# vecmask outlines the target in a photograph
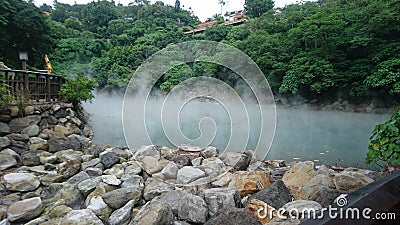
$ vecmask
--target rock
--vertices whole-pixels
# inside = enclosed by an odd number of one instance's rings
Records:
[[[158,151],[158,147],[154,145],[149,145],[151,146],[143,146],[135,152],[134,156],[133,156],[136,160],[140,161],[146,156],[150,156],[155,158],[160,159],[160,152]]]
[[[215,179],[216,180],[211,183],[213,187],[218,188],[228,187],[228,186],[231,181],[233,177],[233,174],[229,172],[225,172],[227,173],[224,173],[215,178]]]
[[[177,174],[179,169],[177,165],[175,163],[171,162],[169,162],[161,171],[161,172],[167,180],[168,179],[175,179],[177,178]]]
[[[190,225],[190,224],[184,221],[175,221],[170,225]]]
[[[121,183],[121,188],[131,188],[138,189],[142,191],[143,190],[145,185],[143,177],[136,175],[126,175],[122,177],[121,180],[123,180],[122,185]]]
[[[160,163],[158,159],[150,156],[144,156],[142,160],[142,166],[145,171],[150,175],[151,175],[160,171],[163,169],[163,165],[161,164]]]
[[[51,138],[48,140],[49,148],[49,152],[53,152],[52,153],[68,149],[78,150],[82,150],[84,148],[88,147],[89,143],[88,139],[83,137],[76,134],[72,134],[66,138]]]
[[[12,222],[20,220],[28,220],[34,218],[39,215],[41,214],[44,209],[44,206],[42,202],[40,197],[33,197],[35,198],[31,198],[16,202],[10,205],[10,206],[7,211],[7,219]]]
[[[203,165],[198,167],[205,171],[206,175],[210,177],[216,177],[228,171],[229,168],[219,159],[217,159],[210,161],[206,159],[206,160],[203,161]]]
[[[309,195],[309,199],[315,201],[319,203],[324,207],[328,207],[329,205],[333,204],[334,200],[340,195],[340,192],[338,190],[334,189],[324,186],[315,186]]]
[[[165,203],[161,203],[157,201],[150,201],[145,204],[136,215],[130,222],[129,225],[165,225],[170,224],[173,220],[173,214],[171,209],[169,205]]]
[[[131,165],[127,166],[125,169],[125,175],[137,175],[141,173],[142,171],[142,169],[140,165],[135,161],[130,161]]]
[[[40,183],[39,178],[36,176],[32,174],[28,173],[10,173],[5,175],[4,174],[3,180],[4,178],[4,183],[6,187],[8,190],[17,191],[23,191],[23,192],[27,191],[31,191],[35,190],[39,187]]]
[[[103,170],[100,168],[88,168],[84,170],[86,171],[85,172],[91,177],[95,177],[103,175]]]
[[[29,105],[30,106],[26,106],[24,110],[25,114],[26,115],[30,115],[34,114],[35,111],[34,107]]]
[[[90,179],[90,177],[86,172],[82,171],[78,173],[68,179],[67,182],[70,184],[77,184],[85,180]]]
[[[322,207],[318,202],[306,200],[297,200],[288,203],[283,206],[282,208],[286,210],[286,212],[290,215],[296,216],[296,218],[300,218],[301,216],[305,216],[305,218],[312,218],[312,213],[316,213],[314,212],[322,209]]]
[[[1,152],[3,153],[0,153],[0,171],[2,171],[9,168],[14,166],[17,165],[17,161],[16,160],[12,155],[5,153]]]
[[[282,179],[286,186],[294,197],[295,199],[299,199],[301,198],[301,194],[300,192],[302,187],[318,173],[314,170],[314,163],[311,161],[306,161],[304,162],[300,162],[291,167],[284,175]]]
[[[114,148],[111,150],[116,153],[118,156],[118,157],[128,160],[132,155],[132,154],[128,149]]]
[[[64,183],[62,188],[57,192],[51,200],[54,202],[58,200],[64,200],[63,204],[64,204],[74,209],[76,208],[80,208],[82,203],[83,201],[84,203],[84,197],[81,193],[76,187],[77,186],[69,183]]]
[[[11,129],[10,128],[6,123],[0,122],[0,136],[3,136],[11,133]]]
[[[102,178],[98,177],[94,177],[96,178],[91,178],[80,182],[77,187],[85,196],[87,195],[95,189],[99,182],[100,183],[102,180]]]
[[[356,190],[370,183],[374,182],[374,180],[365,175],[358,172],[348,171],[342,171],[342,172],[335,175],[334,179],[334,183],[336,187],[336,189],[342,192],[351,192]]]
[[[6,136],[13,141],[17,141],[28,142],[29,140],[29,136],[26,134],[21,134],[13,133]]]
[[[375,181],[382,177],[382,173],[381,173],[377,171],[375,171],[364,169],[349,167],[344,170],[345,171],[349,171],[358,172],[365,175],[370,178],[374,180]]]
[[[54,128],[54,132],[55,136],[59,137],[60,138],[67,137],[73,133],[71,129],[67,127],[60,125],[56,125]]]
[[[0,122],[2,122],[6,123],[10,121],[11,121],[11,116],[9,115],[0,114]]]
[[[214,157],[218,155],[218,152],[216,147],[209,146],[205,148],[201,153],[201,155],[205,158],[207,158]]]
[[[31,137],[29,140],[29,149],[32,150],[47,150],[49,147],[47,140],[37,137]]]
[[[317,170],[317,174],[320,174],[325,175],[329,177],[335,176],[334,175],[334,170],[330,169],[324,165],[320,165],[322,166],[319,166]]]
[[[246,196],[246,195],[255,193],[264,188],[268,187],[270,184],[270,179],[268,173],[263,171],[254,171],[252,172],[241,172],[235,173],[229,185],[229,187],[236,187],[239,191],[242,197]]]
[[[180,155],[175,155],[172,159],[173,162],[180,168],[181,168],[185,166],[192,166],[192,164],[190,158],[186,156]]]
[[[248,156],[244,154],[236,152],[226,152],[220,155],[220,159],[224,162],[226,166],[231,167],[237,168],[237,166],[241,167],[245,167],[247,163],[247,167],[248,166],[247,162],[247,160],[249,164],[251,159],[251,156],[249,160],[248,157]],[[237,165],[239,161],[244,161],[240,164],[242,165]],[[242,169],[244,168],[240,168]]]
[[[69,178],[73,176],[79,172],[81,167],[81,162],[77,160],[68,160],[70,161],[60,163],[57,167],[58,173],[64,177],[65,178]]]
[[[116,209],[120,208],[124,205],[130,200],[135,200],[133,201],[138,202],[140,199],[142,194],[141,190],[137,189],[129,188],[121,188],[106,193],[102,195],[102,197],[105,203],[110,207]]]
[[[91,210],[87,209],[83,209],[81,210],[73,210],[64,216],[62,220],[60,221],[59,225],[85,225],[89,224],[94,225],[103,225],[103,223]]]
[[[121,184],[121,180],[119,180],[116,176],[112,175],[102,175],[102,177],[101,177],[103,182],[110,185],[117,186]]]
[[[113,175],[117,177],[117,178],[121,178],[124,174],[124,170],[125,170],[124,166],[121,164],[115,164],[113,167],[104,171],[104,174],[111,175]]]
[[[228,207],[235,207],[239,208],[240,206],[240,194],[236,188],[214,188],[206,190],[205,189],[204,195],[205,201],[207,205],[209,212],[209,216],[212,217],[218,213],[221,210]]]
[[[309,199],[310,195],[314,190],[315,187],[319,186],[323,186],[334,189],[335,187],[333,183],[333,179],[323,174],[318,174],[312,178],[302,187],[300,188],[299,193],[299,198],[304,199]]]
[[[132,208],[134,207],[135,202],[134,200],[130,200],[126,205],[121,208],[114,211],[111,215],[109,219],[109,221],[110,225],[118,225],[122,224],[130,219],[131,215]]]
[[[87,162],[83,162],[82,165],[82,169],[85,170],[85,169],[90,167],[94,167],[102,161],[98,158],[94,158],[96,159],[93,159]]]
[[[203,160],[203,157],[198,157],[192,160],[191,161],[192,165],[196,167],[201,165]]]
[[[214,218],[206,222],[204,225],[225,225],[229,223],[228,221],[234,221],[234,225],[261,225],[261,224],[247,209],[241,208],[236,208],[232,207],[230,208],[226,208],[225,210],[221,210]]]
[[[207,219],[208,215],[208,211],[207,206],[205,202],[201,197],[194,195],[189,194],[185,196],[180,200],[180,204],[178,210],[178,215],[179,219],[194,223],[205,223]]]
[[[102,219],[108,219],[110,214],[112,213],[112,209],[104,202],[102,197],[96,196],[95,196],[91,198],[87,207],[87,209],[88,209],[95,213],[95,215]]]
[[[99,156],[102,163],[103,163],[106,168],[110,168],[114,165],[120,162],[120,159],[116,153],[111,151],[107,151],[100,153],[100,155]]]
[[[32,116],[28,116],[21,118],[16,118],[11,120],[8,125],[9,125],[10,128],[12,133],[18,133],[22,131],[25,128],[31,125],[36,125],[40,122],[41,118],[40,116],[36,115],[30,115]]]
[[[24,134],[28,135],[30,137],[37,136],[39,134],[40,130],[38,125],[31,125],[27,127],[22,130],[21,133]]]
[[[245,208],[251,212],[257,220],[261,222],[262,224],[266,224],[272,220],[273,218],[278,216],[276,210],[275,212],[276,209],[266,203],[262,201],[257,199],[253,199],[247,204]]]
[[[286,187],[282,180],[277,180],[269,186],[261,190],[248,198],[248,202],[254,199],[262,200],[261,201],[277,209],[281,208],[282,206],[291,201],[291,198],[289,190]]]
[[[41,164],[39,156],[37,152],[37,151],[32,150],[30,151],[24,152],[21,154],[20,161],[21,161],[23,165],[28,166],[37,166]]]
[[[49,217],[50,219],[55,218],[62,217],[64,216],[73,210],[73,209],[65,205],[59,205],[55,207],[49,212]]]
[[[9,138],[5,137],[0,137],[0,149],[2,149],[9,146],[11,144],[11,140]]]
[[[205,172],[197,168],[190,166],[185,166],[178,170],[177,177],[177,182],[183,184],[187,184],[192,182],[200,178],[205,177]]]
[[[144,199],[148,201],[151,200],[157,196],[170,191],[174,189],[174,188],[175,187],[170,184],[166,183],[161,180],[153,178],[148,178],[145,183],[145,187],[143,190],[143,195]]]
[[[62,150],[55,153],[56,156],[58,160],[62,162],[73,161],[78,161],[82,162],[82,152],[80,151],[76,151],[72,149],[67,149],[69,150]]]
[[[172,211],[175,216],[178,216],[178,211],[181,201],[182,198],[191,194],[183,190],[171,190],[173,191],[169,191],[155,198],[156,200],[153,201],[157,201],[161,203],[165,203],[169,205],[170,206]]]

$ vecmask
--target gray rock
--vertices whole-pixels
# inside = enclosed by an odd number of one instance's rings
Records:
[[[189,194],[185,196],[181,199],[180,204],[178,210],[178,215],[179,219],[195,223],[205,223],[207,219],[208,215],[208,211],[207,206],[205,202],[201,197],[194,195]]]
[[[260,200],[277,209],[281,208],[282,206],[291,201],[291,195],[289,191],[281,180],[277,180],[269,186],[261,190],[253,195],[249,197],[247,203],[254,199],[256,199]]]
[[[15,140],[11,141],[11,146],[9,148],[13,150],[19,154],[23,154],[22,153],[29,150],[29,148],[28,144],[22,141],[13,141]]]
[[[3,136],[11,133],[11,129],[10,128],[6,123],[0,122],[0,136]]]
[[[216,159],[211,161],[207,160],[204,160],[203,165],[198,167],[205,171],[206,175],[211,177],[215,177],[228,171],[229,168],[219,159]]]
[[[37,137],[31,137],[29,140],[29,149],[32,150],[47,150],[49,146],[47,142],[47,140]]]
[[[157,201],[150,201],[145,204],[131,221],[128,225],[165,225],[170,224],[173,220],[173,214],[171,209],[169,205],[165,203],[161,203]]]
[[[85,170],[86,168],[93,167],[100,163],[102,161],[98,158],[95,158],[93,159],[88,162],[83,162],[82,165],[82,169]]]
[[[140,161],[146,156],[150,156],[155,158],[160,159],[160,153],[158,149],[158,146],[152,145],[148,146],[143,146],[136,151],[133,157],[137,160]]]
[[[218,151],[216,147],[210,146],[206,147],[202,152],[202,156],[205,158],[208,158],[217,156],[218,155]]]
[[[144,195],[144,199],[148,201],[151,200],[157,196],[170,191],[174,189],[174,186],[163,181],[158,179],[152,178],[148,178],[145,183],[145,187],[143,191]]]
[[[72,184],[66,183],[64,183],[62,189],[61,189],[56,193],[52,199],[53,201],[62,200],[64,204],[74,209],[76,208],[80,208],[82,203],[85,200],[83,195],[81,193],[76,187],[77,186]]]
[[[191,159],[192,165],[196,167],[201,165],[203,160],[203,157],[198,157],[196,158],[192,160]]]
[[[102,177],[101,177],[103,182],[110,185],[117,186],[121,184],[121,180],[119,180],[116,176],[112,175],[102,175]]]
[[[135,161],[132,161],[128,162],[132,165],[127,166],[125,169],[125,175],[139,175],[142,171],[142,169],[140,165]]]
[[[227,166],[232,167],[237,170],[246,170],[250,163],[252,158],[252,155],[250,151],[246,151],[243,153],[239,153],[231,152],[223,153],[220,157],[220,158]]]
[[[69,150],[62,150],[55,153],[54,155],[56,155],[57,159],[62,162],[65,162],[70,160],[74,161],[78,161],[82,162],[82,152],[80,151],[76,151],[72,149],[67,149]]]
[[[96,196],[95,196],[91,198],[87,207],[87,209],[88,209],[95,213],[95,215],[99,216],[101,218],[108,218],[108,216],[112,213],[112,209],[103,201],[102,197]]]
[[[41,164],[39,154],[37,151],[33,150],[25,152],[24,151],[21,155],[20,160],[21,161],[23,165],[28,166],[37,166]]]
[[[87,209],[83,209],[81,210],[73,210],[63,217],[64,218],[60,221],[59,225],[85,225],[89,224],[94,225],[103,225],[103,223],[91,210]]]
[[[21,133],[24,134],[28,135],[30,137],[37,136],[39,134],[40,130],[39,126],[37,125],[31,125],[27,127],[22,130]]]
[[[143,177],[136,175],[125,175],[120,179],[123,180],[122,185],[121,183],[121,188],[132,188],[142,190],[144,189],[145,183]]]
[[[205,172],[197,168],[195,168],[191,166],[185,166],[178,170],[177,177],[177,181],[178,183],[187,184],[192,182],[200,178],[205,177]]]
[[[21,118],[16,118],[11,120],[8,125],[9,125],[10,128],[12,133],[17,133],[21,131],[25,128],[31,125],[36,125],[40,122],[41,118],[40,116],[36,115],[31,115],[33,116],[28,116]]]
[[[343,171],[340,173],[335,175],[334,179],[334,183],[336,187],[337,190],[344,192],[351,192],[356,190],[368,184],[373,182],[374,180],[363,174],[358,172],[350,171]]]
[[[242,208],[236,208],[232,207],[230,208],[226,208],[225,210],[221,210],[214,218],[206,222],[204,225],[225,225],[229,223],[228,221],[234,221],[233,224],[238,225],[261,225],[261,224],[253,215],[249,210]]]
[[[207,205],[209,212],[209,216],[212,217],[218,213],[221,210],[225,208],[231,207],[235,207],[239,208],[240,206],[240,194],[237,189],[233,188],[214,188],[206,190],[205,189],[204,195],[205,201]]]
[[[23,192],[27,191],[31,191],[35,190],[39,187],[40,183],[39,178],[36,176],[32,174],[28,173],[10,173],[5,175],[4,174],[3,180],[4,178],[4,183],[6,187],[8,190],[17,191],[23,191]]]
[[[5,137],[0,137],[0,149],[2,149],[9,146],[11,144],[11,140],[9,138]]]
[[[135,202],[134,200],[130,200],[126,205],[121,208],[114,211],[111,215],[109,219],[109,221],[110,225],[117,225],[122,224],[127,221],[131,218],[131,211],[135,204]]]
[[[40,197],[33,197],[35,198],[31,198],[16,202],[10,205],[10,206],[7,211],[7,219],[12,222],[14,221],[23,220],[28,220],[34,218],[39,215],[41,214],[44,209],[44,206],[42,202]]]
[[[29,136],[26,134],[21,134],[14,133],[7,135],[8,138],[14,141],[18,141],[27,142],[29,140]]]
[[[69,178],[73,176],[79,172],[81,167],[81,162],[77,160],[69,160],[69,161],[58,164],[57,169],[58,169],[58,173],[64,177],[65,178]]]
[[[26,115],[30,115],[34,114],[35,110],[33,106],[29,105],[27,106],[26,106],[24,110],[25,114]]]
[[[178,211],[181,201],[182,198],[191,194],[183,190],[173,190],[168,192],[167,192],[155,198],[159,202],[168,204],[170,206],[173,213],[177,218],[178,215]]]
[[[103,174],[103,170],[99,168],[88,168],[86,169],[85,170],[85,171],[88,175],[92,177],[101,176]]]
[[[100,153],[100,155],[99,156],[102,163],[103,163],[106,168],[110,168],[114,165],[120,162],[120,159],[116,153],[112,151],[107,151]]]
[[[77,184],[85,180],[90,178],[90,177],[86,172],[82,171],[69,178],[67,182],[71,184]]]
[[[177,178],[177,174],[179,169],[177,165],[173,162],[169,162],[161,171],[161,172],[167,180],[168,179],[175,179]]]
[[[170,225],[190,225],[190,224],[184,221],[175,221]]]
[[[89,139],[83,137],[76,134],[72,134],[65,138],[51,138],[48,140],[49,148],[49,152],[57,152],[59,151],[68,149],[81,150],[89,146]]]
[[[333,204],[334,200],[340,195],[340,192],[338,190],[334,189],[324,186],[315,186],[310,194],[309,199],[315,201],[319,203],[324,207],[328,207],[329,205]]]
[[[102,181],[101,177],[94,177],[96,178],[91,178],[80,182],[77,187],[85,196],[87,195],[95,189],[98,183],[100,183]]]
[[[192,166],[192,164],[190,158],[186,156],[182,155],[175,155],[172,159],[173,162],[180,168],[181,168],[185,166]]]
[[[12,155],[5,153],[1,152],[3,153],[0,153],[0,171],[7,169],[16,165],[17,165],[17,161],[16,160]]]
[[[137,189],[129,188],[121,188],[106,193],[102,195],[102,197],[105,203],[112,208],[116,209],[120,208],[124,205],[130,200],[134,200],[135,202],[139,201],[142,195],[142,194],[141,190]]]
[[[160,164],[159,160],[156,158],[149,156],[144,156],[142,160],[142,166],[145,171],[150,175],[151,175],[158,172],[162,170],[163,168],[162,164]]]
[[[349,171],[358,172],[365,175],[370,178],[374,180],[375,181],[382,177],[382,173],[377,172],[379,171],[375,171],[364,169],[357,168],[351,167],[349,167],[344,170],[345,171]]]

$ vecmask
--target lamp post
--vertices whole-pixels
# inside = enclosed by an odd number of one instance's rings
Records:
[[[19,59],[21,60],[22,64],[22,70],[26,70],[26,63],[28,60],[28,52],[24,51],[19,51]]]

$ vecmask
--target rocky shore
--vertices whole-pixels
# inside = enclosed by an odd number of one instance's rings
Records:
[[[203,149],[198,147],[183,145],[176,149],[158,146],[143,146],[137,149],[107,146],[101,147],[91,143],[91,130],[84,117],[69,104],[26,106],[23,118],[16,108],[4,111],[0,118],[0,224],[48,224],[89,224],[170,225],[205,224],[209,225],[228,224],[300,224],[298,219],[282,219],[274,214],[271,218],[260,215],[260,210],[284,208],[288,211],[294,208],[312,208],[317,210],[332,204],[340,194],[349,193],[376,180],[382,176],[379,172],[354,168],[331,168],[327,166],[316,166],[310,161],[287,165],[283,160],[259,160],[253,151],[219,153],[218,149],[211,146]]]

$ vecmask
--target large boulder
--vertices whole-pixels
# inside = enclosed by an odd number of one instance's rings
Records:
[[[178,217],[182,220],[183,220],[194,223],[205,223],[207,219],[208,215],[208,209],[206,204],[202,197],[190,194],[185,196],[180,200],[180,202],[178,210]]]
[[[120,159],[116,153],[112,151],[105,151],[99,154],[99,156],[101,161],[106,168],[110,168],[116,164],[120,162]]]
[[[35,124],[33,125],[31,125],[25,128],[20,132],[23,134],[25,134],[29,136],[30,137],[37,136],[39,134],[40,130],[39,126]]]
[[[128,202],[122,207],[114,211],[109,218],[109,224],[112,225],[119,225],[124,223],[130,219],[131,217],[131,211],[135,204],[135,200],[131,200]]]
[[[129,200],[135,200],[136,203],[140,200],[142,193],[140,189],[126,188],[121,188],[105,193],[102,197],[105,203],[110,207],[116,209],[120,208],[126,204]]]
[[[11,144],[11,140],[7,137],[0,137],[0,149],[2,149],[9,146]]]
[[[10,173],[8,174],[7,174],[3,177],[5,185],[8,190],[17,191],[23,191],[23,192],[27,191],[31,191],[35,190],[39,187],[40,183],[39,178],[36,176],[32,174],[28,173]]]
[[[3,136],[11,133],[11,129],[10,128],[6,123],[0,122],[0,136]]]
[[[317,175],[317,173],[314,169],[314,162],[310,161],[306,161],[304,162],[300,162],[291,167],[284,175],[282,179],[286,186],[294,197],[296,199],[301,199],[301,190],[304,185],[308,182],[315,176]]]
[[[148,201],[151,200],[157,196],[161,195],[162,194],[173,190],[174,188],[174,186],[165,182],[164,182],[161,180],[153,178],[148,178],[145,183],[145,186],[143,191],[143,195],[144,199]]]
[[[85,225],[89,224],[94,225],[103,225],[103,223],[91,210],[87,209],[83,209],[81,210],[73,210],[64,216],[62,220],[60,221],[59,225]]]
[[[282,180],[277,180],[269,186],[252,195],[248,198],[248,202],[254,199],[256,199],[260,200],[273,207],[277,209],[281,208],[282,206],[291,201],[291,198],[289,190],[286,187]]]
[[[342,192],[351,192],[356,190],[370,183],[374,182],[374,180],[363,174],[358,172],[350,171],[342,171],[342,172],[335,175],[334,179],[334,183],[336,187],[336,189]]]
[[[23,221],[31,219],[41,214],[44,209],[44,206],[42,202],[40,197],[33,197],[35,198],[31,198],[20,201],[14,202],[16,203],[11,204],[7,211],[7,219],[12,222],[17,221]]]
[[[243,225],[261,225],[261,224],[251,213],[251,212],[246,209],[242,208],[238,208],[232,207],[230,208],[226,208],[225,210],[221,210],[213,219],[207,221],[204,225],[224,225],[228,224]]]
[[[211,189],[205,190],[204,195],[205,201],[207,205],[209,212],[209,216],[212,217],[218,213],[219,211],[229,207],[239,207],[240,205],[240,194],[236,188],[213,188]]]
[[[166,203],[161,203],[157,200],[153,200],[146,203],[140,210],[136,215],[130,222],[129,225],[164,225],[171,224],[173,220],[173,214],[170,206]]]
[[[177,177],[177,182],[183,184],[187,184],[192,182],[200,178],[205,177],[205,172],[200,169],[190,166],[185,166],[178,170]]]
[[[169,205],[170,206],[173,213],[177,218],[178,215],[178,210],[181,202],[182,201],[180,200],[186,196],[191,195],[187,192],[182,190],[173,190],[168,192],[167,192],[155,198],[156,199],[161,203],[165,203]]]
[[[16,159],[12,155],[5,153],[0,153],[0,171],[7,169],[16,165],[17,165],[17,163]]]
[[[229,187],[234,187],[238,189],[242,197],[243,197],[249,194],[253,194],[264,188],[268,187],[270,184],[270,178],[268,173],[264,171],[260,171],[244,172],[241,171],[234,174],[234,176],[231,181],[229,185]]]
[[[150,156],[159,159],[160,157],[160,153],[158,149],[158,146],[152,145],[148,146],[143,146],[140,148],[135,152],[133,157],[137,160],[140,161],[146,156]]]
[[[20,132],[25,128],[31,125],[36,125],[40,122],[41,118],[41,116],[37,115],[30,115],[32,116],[28,116],[21,118],[16,118],[11,120],[8,125],[9,125],[10,128],[12,133],[16,133]]]

